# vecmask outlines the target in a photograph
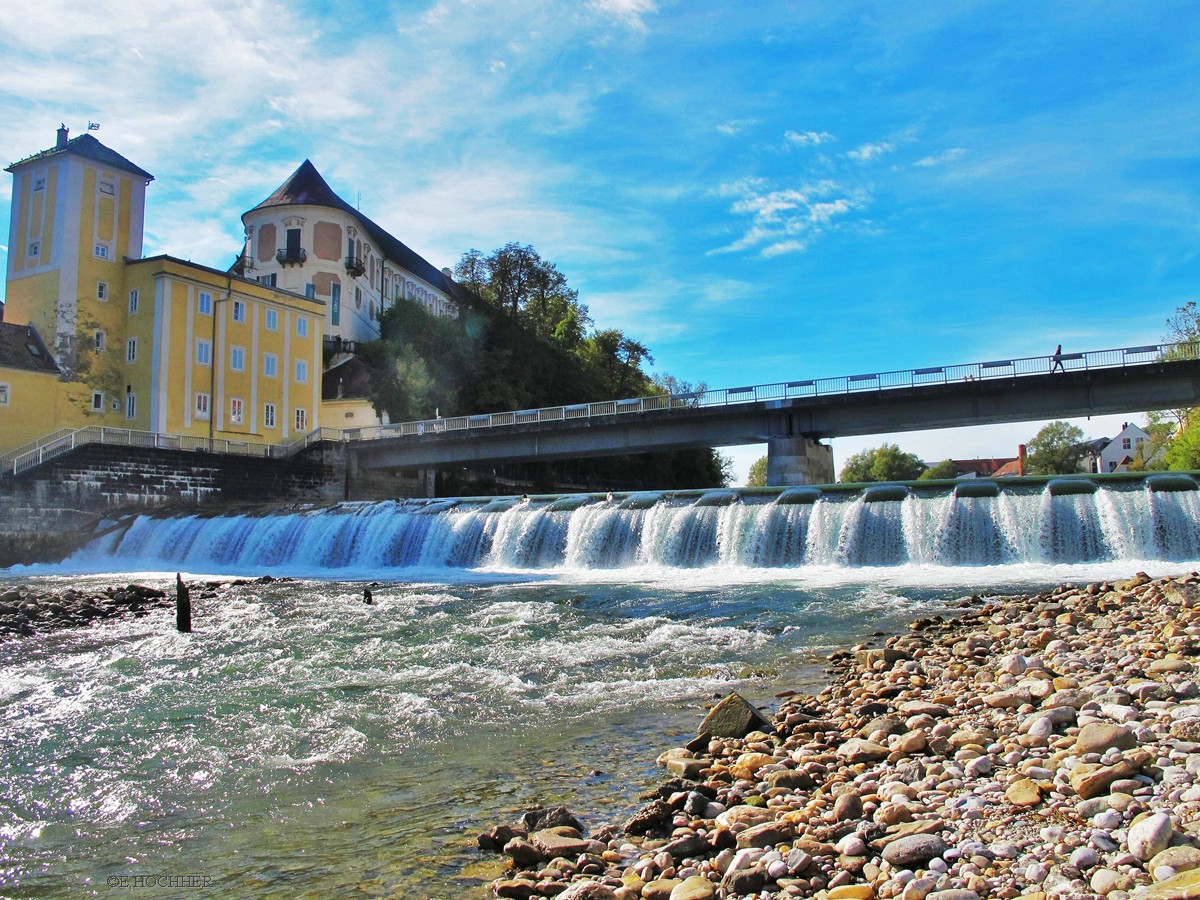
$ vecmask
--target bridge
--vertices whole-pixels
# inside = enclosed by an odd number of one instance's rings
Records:
[[[420,468],[561,459],[764,443],[768,446],[768,484],[777,485],[835,482],[831,447],[820,442],[828,438],[1200,406],[1200,343],[1153,345],[804,380],[509,412],[431,419],[323,434],[321,438],[347,441],[353,468]]]

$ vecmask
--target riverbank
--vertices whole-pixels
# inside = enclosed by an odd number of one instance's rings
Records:
[[[886,900],[1048,900],[1052,898],[1162,900],[1200,897],[1200,706],[1195,664],[1200,653],[1200,575],[1057,588],[1031,596],[998,598],[951,621],[921,619],[881,647],[834,654],[834,681],[817,696],[785,695],[774,718],[733,728],[710,726],[694,740],[659,757],[671,778],[621,827],[601,826],[585,837],[575,822],[496,827],[480,839],[485,847],[503,847],[515,870],[491,885],[492,896],[664,900],[803,898]]]

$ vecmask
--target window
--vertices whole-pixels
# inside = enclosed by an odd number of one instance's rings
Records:
[[[304,287],[304,293],[306,298],[315,299],[316,293],[315,284],[311,283],[306,283]]]
[[[129,302],[128,310],[130,314],[138,312],[139,302],[139,291],[135,289],[129,292],[128,304]]]
[[[97,299],[101,301],[107,302],[109,298],[109,290],[107,282],[102,281],[97,283]]]
[[[101,194],[111,195],[115,195],[115,184],[110,181],[101,181],[99,189]]]
[[[10,385],[6,383],[0,383],[0,406],[5,406],[9,404],[10,392]]]
[[[136,394],[127,392],[126,399],[125,418],[132,419],[136,417]]]
[[[28,257],[40,257],[40,241],[32,241],[28,246]]]
[[[232,317],[235,322],[246,322],[246,306],[243,301],[235,300],[233,302],[233,308]]]
[[[369,318],[371,321],[375,321],[375,305],[373,299],[369,304]]]
[[[278,355],[271,353],[265,353],[263,359],[263,372],[264,376],[273,378],[278,377]]]
[[[263,424],[265,428],[276,428],[276,406],[272,403],[265,403],[263,413]]]
[[[33,182],[33,189],[35,192],[45,190],[45,176],[37,176]]]
[[[102,330],[96,330],[94,333],[94,349],[98,352],[103,352],[106,347],[106,333]]]
[[[1132,448],[1132,442],[1130,438],[1122,438],[1122,450],[1128,450]]]
[[[362,304],[362,292],[360,287],[356,286],[355,289],[355,308],[361,308]]]
[[[137,357],[137,337],[127,339],[126,363],[131,363],[135,362]]]
[[[207,292],[200,292],[198,296],[198,313],[202,315],[212,315],[212,294]]]
[[[211,365],[212,357],[212,346],[209,340],[198,339],[196,343],[196,363],[199,365]]]
[[[110,254],[109,245],[102,243],[97,243],[94,247],[94,254],[96,258],[104,259],[108,259]]]
[[[206,393],[197,393],[195,396],[195,418],[207,420],[210,416],[210,396]]]
[[[230,420],[231,424],[242,424],[244,417],[243,399],[239,398],[230,398]]]
[[[295,408],[295,430],[299,432],[307,432],[307,417],[306,410],[302,408]]]
[[[297,360],[295,364],[295,380],[300,383],[307,383],[308,377],[308,363],[304,360]]]
[[[257,276],[257,281],[267,286],[276,287],[276,272],[268,274]]]
[[[232,346],[230,350],[230,366],[233,371],[244,371],[245,367],[245,351],[243,347],[236,346]]]
[[[265,326],[267,330],[272,331],[278,330],[278,311],[274,309],[267,309],[265,312]]]
[[[308,335],[308,321],[306,317],[301,316],[297,317],[296,326],[296,333],[299,338],[306,338]]]

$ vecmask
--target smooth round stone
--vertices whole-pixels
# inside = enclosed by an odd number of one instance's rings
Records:
[[[1129,828],[1127,840],[1129,851],[1141,861],[1148,861],[1168,847],[1175,831],[1168,815],[1160,812],[1145,817],[1136,822]]]
[[[838,850],[842,855],[855,857],[866,855],[868,849],[866,844],[859,835],[853,833],[841,839],[836,846]]]
[[[1164,881],[1175,876],[1177,872],[1172,866],[1158,866],[1153,869],[1152,876],[1156,881]]]
[[[1081,870],[1085,870],[1095,867],[1099,862],[1100,858],[1098,853],[1090,847],[1082,846],[1073,851],[1070,857],[1070,864]]]
[[[891,842],[882,851],[883,859],[896,868],[905,868],[922,865],[945,852],[949,847],[939,835],[910,835]]]

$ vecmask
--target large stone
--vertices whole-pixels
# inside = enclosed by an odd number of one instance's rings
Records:
[[[815,787],[816,782],[812,775],[804,771],[793,769],[784,769],[768,773],[764,780],[771,787],[777,787],[792,790],[807,790]]]
[[[932,834],[919,834],[900,838],[888,844],[882,851],[883,859],[898,869],[919,867],[948,851],[948,846],[940,836]]]
[[[1193,717],[1174,721],[1170,727],[1170,732],[1171,736],[1179,740],[1195,743],[1200,743],[1200,717]]]
[[[1200,868],[1200,849],[1192,846],[1184,845],[1180,846],[1169,847],[1154,856],[1146,867],[1148,871],[1153,872],[1160,867],[1168,866],[1180,873]]]
[[[1143,862],[1148,861],[1168,847],[1174,834],[1174,829],[1169,816],[1161,812],[1141,818],[1129,828],[1127,841],[1130,853]]]
[[[874,671],[890,670],[896,662],[910,658],[908,654],[893,648],[879,648],[877,649],[863,649],[855,652],[856,661],[861,668]]]
[[[851,738],[839,746],[835,752],[841,758],[850,764],[880,761],[887,758],[891,752],[890,748],[870,741],[858,738]]]
[[[741,738],[752,731],[759,730],[770,732],[773,728],[772,723],[756,708],[737,693],[732,692],[712,709],[704,719],[697,730],[697,734],[707,734],[713,737]]]
[[[665,762],[665,767],[670,773],[689,780],[698,780],[702,771],[712,765],[712,759],[703,759],[680,757],[670,757]]]
[[[560,856],[572,858],[589,851],[591,842],[583,838],[578,830],[568,826],[560,826],[535,832],[529,836],[529,840],[545,858],[550,859]]]
[[[1042,795],[1039,786],[1029,778],[1022,778],[1011,784],[1007,789],[1005,793],[1006,800],[1016,806],[1023,807],[1030,807],[1038,805],[1042,800]]]
[[[859,885],[844,885],[830,889],[825,895],[828,900],[875,900],[876,895],[873,886],[866,884]]]
[[[558,900],[615,900],[616,895],[612,888],[595,881],[581,881],[573,884],[564,891],[558,895]]]
[[[716,895],[716,886],[707,879],[696,874],[686,879],[681,883],[675,886],[669,896],[669,900],[713,900]]]
[[[1091,753],[1104,754],[1108,749],[1127,750],[1135,748],[1138,742],[1134,731],[1129,727],[1101,722],[1091,722],[1081,728],[1076,740],[1074,750],[1077,755]]]
[[[681,879],[673,878],[657,879],[646,884],[643,888],[641,894],[642,900],[670,900],[671,893],[675,888],[682,883]]]
[[[1200,868],[1178,874],[1170,878],[1151,886],[1141,888],[1133,892],[1130,900],[1200,900]]]
[[[672,808],[662,799],[656,799],[651,801],[634,814],[624,825],[623,829],[626,833],[634,835],[642,835],[654,832],[664,832],[670,830],[674,812]]]
[[[1127,760],[1123,760],[1112,766],[1102,766],[1098,764],[1079,764],[1072,769],[1069,776],[1070,784],[1080,798],[1085,800],[1107,793],[1114,782],[1137,774],[1138,768]]]
[[[746,848],[750,847],[763,848],[773,847],[778,844],[789,841],[794,837],[795,832],[791,825],[784,821],[765,822],[765,823],[746,829],[737,835],[736,844],[738,848]]]

